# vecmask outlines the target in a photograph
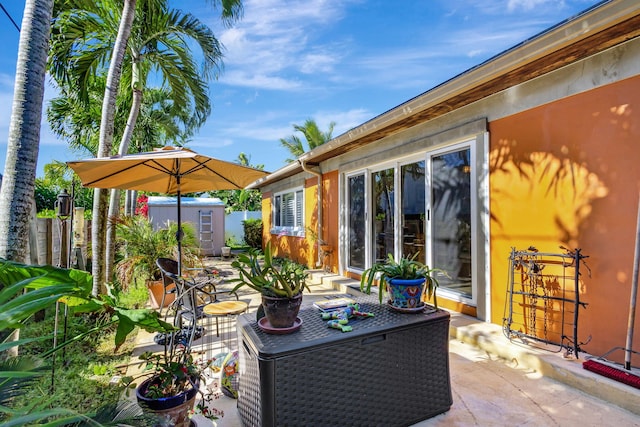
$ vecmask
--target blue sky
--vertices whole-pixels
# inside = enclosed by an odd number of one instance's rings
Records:
[[[248,155],[252,164],[264,164],[267,171],[274,171],[284,166],[289,154],[278,141],[294,134],[293,124],[303,124],[306,119],[313,118],[324,131],[332,121],[336,123],[333,135],[337,136],[556,24],[598,3],[593,0],[405,0],[246,0],[244,18],[232,28],[225,28],[219,22],[209,3],[204,0],[170,0],[173,6],[194,14],[210,26],[225,48],[224,71],[217,81],[210,83],[213,112],[204,127],[189,143],[189,147],[201,153],[233,162],[242,151]],[[0,171],[4,170],[19,34],[4,13],[0,10],[0,37],[3,47],[0,51]],[[42,128],[37,176],[41,176],[44,164],[57,160],[64,161],[87,157],[87,154],[68,151],[65,142],[57,140],[44,121]],[[21,26],[24,0],[0,0],[2,4]],[[44,102],[55,96],[55,90],[48,85]]]

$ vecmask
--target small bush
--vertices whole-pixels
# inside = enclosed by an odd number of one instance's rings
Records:
[[[253,248],[260,249],[262,248],[262,234],[263,224],[261,219],[248,219],[243,221],[244,233],[245,239],[245,243],[249,246]]]

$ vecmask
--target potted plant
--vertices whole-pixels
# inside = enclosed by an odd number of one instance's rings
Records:
[[[231,253],[231,247],[229,246],[222,246],[221,249],[221,256],[225,258],[226,258],[230,257]]]
[[[281,259],[279,263],[274,259],[272,246],[270,241],[266,246],[263,254],[258,250],[252,248],[247,252],[238,255],[237,259],[232,262],[231,266],[238,271],[239,277],[229,281],[238,283],[231,292],[235,292],[243,286],[247,286],[260,293],[262,297],[262,308],[271,328],[292,328],[296,322],[302,298],[303,291],[307,286],[306,282],[307,274],[304,270],[303,266],[289,259]]]
[[[379,302],[383,303],[383,294],[387,288],[390,294],[389,305],[401,311],[406,310],[418,310],[423,307],[422,296],[425,291],[428,298],[433,298],[435,308],[438,309],[436,293],[436,289],[439,285],[436,274],[446,274],[443,270],[429,267],[415,259],[417,253],[411,257],[402,257],[397,260],[389,253],[387,260],[383,263],[377,263],[364,271],[361,277],[360,289],[369,295],[374,280],[378,280],[379,288]]]
[[[161,272],[156,263],[157,258],[176,258],[175,253],[177,246],[177,241],[176,237],[177,227],[176,223],[169,223],[167,228],[154,230],[149,219],[141,215],[118,219],[116,226],[116,240],[118,256],[116,267],[116,275],[124,291],[137,278],[145,280],[150,294],[151,305],[155,308],[160,308],[160,302],[165,291]],[[192,224],[187,223],[182,226],[184,235],[182,241],[183,265],[191,267],[201,263],[198,254],[199,250]],[[164,301],[165,306],[171,303],[176,295],[168,293]]]
[[[118,300],[106,295],[92,296],[92,276],[84,271],[60,268],[47,265],[27,265],[0,258],[0,282],[3,286],[0,290],[0,330],[5,334],[17,330],[38,311],[52,308],[60,302],[64,303],[71,316],[86,314],[97,319],[101,318],[110,320],[95,320],[95,326],[78,335],[57,343],[54,347],[42,352],[20,354],[17,350],[18,346],[42,339],[29,338],[5,343],[3,357],[3,379],[0,385],[0,395],[11,397],[17,389],[22,394],[35,378],[43,376],[42,367],[51,362],[51,357],[70,345],[75,345],[83,338],[115,328],[115,346],[116,350],[123,344],[136,326],[149,331],[168,332],[173,329],[172,325],[162,321],[157,312],[145,309],[131,309],[118,305]],[[98,415],[82,414],[70,409],[58,408],[54,411],[44,403],[33,402],[27,410],[12,408],[13,399],[7,399],[3,419],[9,425],[34,425],[40,422],[50,425],[69,425],[75,423],[83,423],[89,425],[103,425],[107,420],[106,416],[113,416],[123,425],[138,425],[149,418],[138,416],[137,411],[128,405],[106,406],[98,410]],[[10,352],[15,349],[15,356]],[[127,413],[132,417],[127,420]]]
[[[195,411],[215,420],[219,414],[216,410],[208,410],[207,403],[213,399],[202,391],[205,387],[200,386],[206,382],[205,371],[209,366],[209,362],[194,360],[191,354],[184,349],[178,354],[170,356],[148,352],[143,353],[139,357],[146,365],[145,369],[147,377],[139,385],[135,383],[133,377],[122,377],[121,382],[129,389],[135,389],[136,397],[139,404],[145,412],[150,413],[174,426],[185,427],[190,425],[189,415]],[[196,407],[195,403],[198,392],[202,398]]]
[[[157,353],[145,352],[138,357],[145,366],[143,372],[146,378],[138,385],[134,382],[134,378],[130,376],[121,378],[121,382],[129,389],[135,389],[137,401],[144,411],[153,414],[158,418],[165,421],[170,425],[180,427],[186,427],[190,425],[189,415],[195,411],[214,420],[220,415],[218,411],[208,409],[207,404],[212,400],[212,396],[203,392],[206,379],[205,372],[212,361],[194,360],[186,346],[165,344],[165,352]],[[201,394],[201,399],[196,407],[195,403],[197,394]]]

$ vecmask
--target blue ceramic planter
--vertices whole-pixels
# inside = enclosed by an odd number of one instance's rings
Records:
[[[423,277],[418,279],[393,279],[387,280],[387,287],[390,297],[390,301],[391,305],[398,308],[407,309],[416,308],[423,304],[422,301],[422,296],[425,280]]]
[[[178,427],[188,427],[190,424],[189,411],[193,409],[195,402],[195,398],[198,391],[199,381],[199,377],[195,382],[197,387],[175,396],[160,398],[149,398],[144,396],[149,386],[153,384],[154,378],[150,378],[140,384],[136,391],[136,395],[139,405],[145,410],[156,414],[159,418],[164,420],[170,425]]]

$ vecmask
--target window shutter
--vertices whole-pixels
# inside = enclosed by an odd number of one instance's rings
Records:
[[[295,212],[295,226],[302,227],[304,223],[303,220],[303,192],[304,191],[300,190],[296,192],[296,198],[295,196],[296,201]]]
[[[277,195],[279,196],[275,196],[274,207],[274,225],[276,226],[280,226],[282,225],[281,216],[281,212],[282,208],[281,203],[281,196]]]
[[[283,195],[283,209],[284,215],[283,222],[283,226],[293,227],[295,224],[295,193],[287,193]]]

